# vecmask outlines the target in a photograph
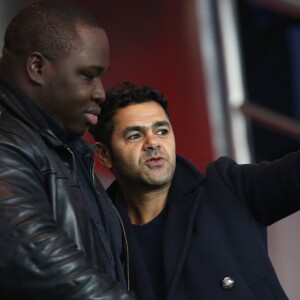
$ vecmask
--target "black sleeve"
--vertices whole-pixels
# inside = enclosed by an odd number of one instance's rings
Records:
[[[300,206],[300,152],[288,154],[281,159],[270,162],[262,162],[258,164],[249,164],[239,165],[230,159],[226,158],[220,158],[215,164],[210,167],[210,170],[215,169],[219,175],[223,183],[235,194],[238,200],[244,203],[255,217],[264,225],[269,225],[299,210]]]
[[[29,144],[24,141],[22,147],[17,147],[12,139],[20,137],[11,137],[9,142],[0,138],[0,299],[39,299],[48,300],[61,299],[68,300],[125,299],[134,299],[134,297],[122,289],[118,283],[99,273],[96,268],[89,264],[83,252],[79,251],[76,245],[62,229],[58,227],[53,219],[51,208],[41,173],[38,169],[34,157],[28,154],[34,151],[28,151]]]

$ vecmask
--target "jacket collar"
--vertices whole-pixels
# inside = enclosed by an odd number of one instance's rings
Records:
[[[195,191],[199,187],[200,183],[204,180],[204,175],[200,173],[198,169],[189,161],[185,158],[177,154],[176,159],[176,167],[174,175],[171,186],[169,192],[168,198],[168,202],[180,201],[184,201],[184,199],[190,195],[193,195]]]

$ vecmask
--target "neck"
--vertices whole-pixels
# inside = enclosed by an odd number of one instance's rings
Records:
[[[8,49],[4,48],[3,51],[3,55],[0,59],[0,73],[1,79],[3,79],[7,84],[12,85],[13,89],[21,91],[26,96],[31,99],[29,92],[28,77],[26,70],[24,66],[24,62],[22,58],[10,52]]]
[[[136,189],[125,189],[124,190],[122,186],[122,191],[125,201],[128,214],[132,224],[139,225],[143,225],[149,222],[155,218],[155,217],[161,213],[165,206],[167,201],[167,197],[170,185],[168,186],[150,191],[144,192],[146,191],[139,191]]]

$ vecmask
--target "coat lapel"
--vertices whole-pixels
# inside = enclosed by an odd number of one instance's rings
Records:
[[[165,275],[167,294],[171,293],[176,283],[182,269],[187,253],[188,248],[192,234],[194,221],[196,213],[198,212],[202,197],[201,198],[202,188],[201,191],[196,192],[178,201],[171,201],[167,218],[167,221],[165,225],[164,246],[164,250],[163,254]]]

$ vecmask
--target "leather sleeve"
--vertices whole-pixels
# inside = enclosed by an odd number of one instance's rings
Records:
[[[42,173],[30,145],[16,135],[11,135],[8,142],[0,133],[0,276],[0,299],[52,299],[75,299],[85,300],[136,299],[121,288],[117,283],[104,275],[100,274],[96,268],[89,264],[83,252],[79,251],[76,245],[63,230],[57,227],[53,217]]]

